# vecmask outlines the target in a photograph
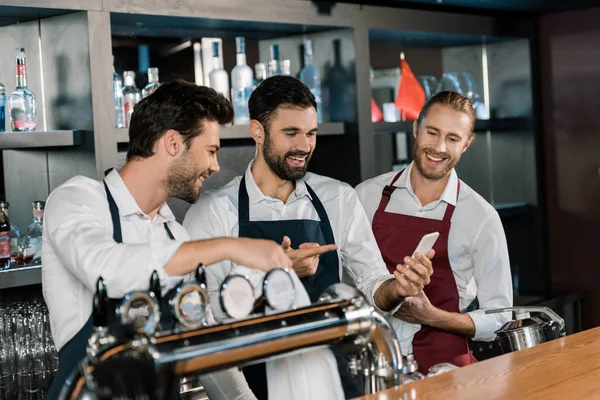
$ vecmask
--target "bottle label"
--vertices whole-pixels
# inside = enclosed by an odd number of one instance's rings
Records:
[[[2,232],[0,232],[0,259],[3,259],[10,258],[10,233],[6,231]]]
[[[24,64],[17,64],[16,67],[16,72],[17,76],[21,77],[27,75],[26,70],[26,65]]]
[[[13,120],[14,128],[18,130],[23,130],[25,129],[30,130],[34,130],[36,127],[36,121],[15,120],[14,122]]]

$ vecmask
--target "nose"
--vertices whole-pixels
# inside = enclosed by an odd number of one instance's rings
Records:
[[[215,153],[214,159],[211,165],[210,169],[211,173],[218,173],[220,170],[220,166],[217,157],[217,156]]]
[[[311,145],[312,139],[306,135],[296,135],[295,148],[299,151],[307,152],[307,153],[311,151]]]
[[[439,134],[435,136],[434,148],[438,153],[442,153],[446,152],[446,141],[444,135]]]

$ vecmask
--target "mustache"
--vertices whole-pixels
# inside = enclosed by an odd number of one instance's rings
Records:
[[[446,152],[437,152],[434,150],[430,148],[426,147],[421,149],[424,153],[425,152],[431,156],[438,158],[451,158],[449,154]]]
[[[312,153],[308,152],[298,151],[290,151],[285,154],[285,157],[304,156],[308,156]]]

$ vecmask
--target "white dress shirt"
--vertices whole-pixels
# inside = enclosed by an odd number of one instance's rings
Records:
[[[308,183],[322,203],[328,215],[336,244],[340,268],[339,274],[342,281],[355,285],[372,301],[375,292],[384,281],[393,278],[388,272],[368,222],[367,217],[352,187],[334,179],[310,173],[296,183],[296,187],[286,202],[264,195],[254,181],[251,171],[252,161],[246,171],[245,175],[250,211],[249,215],[250,221],[270,221],[300,219],[319,220],[305,184]],[[239,232],[238,209],[238,198],[241,176],[238,176],[220,189],[203,193],[199,201],[191,207],[186,216],[183,224],[193,239],[205,239],[223,236],[237,237]],[[216,319],[225,318],[225,314],[220,308],[218,298],[219,286],[233,270],[236,266],[230,261],[224,261],[207,269],[207,282],[211,303]],[[292,243],[292,248],[297,248],[302,243]],[[252,284],[258,286],[258,280]]]
[[[97,279],[101,276],[104,280],[109,298],[120,298],[130,291],[139,290],[148,290],[152,271],[158,271],[163,293],[179,282],[181,277],[169,277],[164,268],[183,241],[189,240],[189,236],[183,227],[179,224],[166,203],[162,205],[154,219],[143,213],[117,171],[113,170],[106,176],[105,181],[119,209],[123,243],[116,243],[113,238],[113,226],[106,192],[102,182],[80,176],[74,177],[53,191],[47,202],[44,215],[42,258],[42,286],[44,298],[49,310],[52,335],[56,346],[59,350],[82,328],[92,313],[92,300]],[[224,371],[202,377],[201,381],[213,398],[228,399],[254,398],[240,372]],[[167,223],[176,240],[170,240],[163,223]]]
[[[480,309],[466,313],[473,319],[476,330],[474,341],[492,341],[495,337],[494,332],[510,319],[511,313],[493,314],[485,314],[484,310],[512,306],[513,296],[510,266],[506,239],[501,221],[497,212],[490,204],[461,180],[457,203],[457,192],[458,178],[454,169],[440,200],[423,206],[411,187],[410,176],[413,163],[393,185],[397,188],[393,193],[385,211],[412,216],[439,220],[443,218],[448,204],[456,206],[451,222],[448,243],[448,253],[459,295],[461,313],[465,310],[477,296]],[[393,171],[362,183],[355,188],[371,223],[379,205],[383,188],[391,183],[398,171]],[[435,272],[435,262],[433,266]]]

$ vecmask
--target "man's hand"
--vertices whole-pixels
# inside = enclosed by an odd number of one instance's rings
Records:
[[[424,291],[420,291],[417,295],[409,298],[405,301],[394,315],[397,318],[410,323],[417,323],[426,325],[430,325],[435,311],[435,307],[430,302]]]
[[[375,305],[380,309],[386,311],[394,309],[404,298],[415,295],[422,290],[424,286],[430,282],[430,277],[433,273],[433,269],[431,261],[435,254],[435,250],[431,250],[426,257],[419,253],[415,253],[415,258],[407,257],[404,260],[407,265],[398,265],[394,274],[394,278],[383,283],[376,292],[374,297]]]
[[[395,272],[394,270],[395,283],[395,287],[398,297],[416,296],[430,281],[430,277],[433,273],[433,269],[431,261],[435,253],[432,249],[427,257],[426,257],[419,253],[415,253],[415,258],[405,257],[405,265],[398,265]]]
[[[279,244],[270,240],[240,238],[235,240],[235,246],[231,260],[236,263],[244,266],[261,270],[265,272],[275,268],[291,268],[292,262],[286,253]]]
[[[281,247],[293,262],[292,268],[300,278],[313,275],[315,274],[319,264],[319,256],[324,253],[337,250],[337,245],[333,244],[321,246],[319,243],[302,243],[297,250],[296,250],[291,247],[291,240],[288,236],[284,236]]]

